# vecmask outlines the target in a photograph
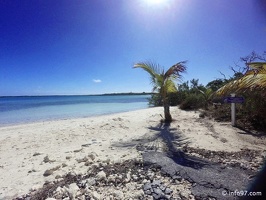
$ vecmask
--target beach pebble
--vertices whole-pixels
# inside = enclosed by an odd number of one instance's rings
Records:
[[[54,174],[52,173],[60,168],[62,167],[59,165],[51,169],[46,170],[43,175],[44,176],[48,176],[52,174]]]
[[[137,181],[138,180],[138,176],[134,174],[133,173],[132,177],[134,181]]]
[[[79,188],[76,183],[73,183],[69,185],[67,190],[69,195],[70,199],[75,199],[76,195],[79,190]]]
[[[66,156],[67,161],[68,160],[71,159],[71,156]]]
[[[112,191],[114,192],[112,193],[114,197],[116,197],[118,199],[123,199],[124,197],[124,193],[123,192],[119,190],[114,190],[116,191]]]
[[[154,173],[152,172],[148,172],[147,175],[150,180],[153,180],[154,176]]]
[[[92,193],[92,197],[96,200],[100,200],[101,199],[101,195],[96,191],[93,191]]]
[[[75,150],[72,152],[76,153],[82,151],[83,149],[82,148],[80,149]]]
[[[63,188],[59,186],[60,187],[56,187],[58,188],[56,189],[54,197],[59,198],[57,199],[63,198],[61,197],[67,193],[67,188],[64,186]]]
[[[91,178],[86,179],[86,183],[87,187],[88,187],[92,186],[96,184],[95,178],[91,177]]]
[[[180,196],[183,200],[183,197],[185,199],[189,199],[189,195],[190,195],[188,191],[186,190],[184,190],[180,192]]]
[[[32,192],[37,190],[43,187],[41,186],[43,185],[37,184],[35,185],[33,185],[30,190]]]
[[[51,163],[49,162],[55,162],[55,160],[51,160],[48,156],[49,155],[46,155],[43,160],[44,163],[49,163],[47,162]]]
[[[128,172],[126,176],[128,180],[128,183],[131,179],[131,172]]]
[[[169,195],[170,194],[174,191],[169,188],[166,188],[164,192],[165,192],[165,194]]]
[[[133,194],[132,192],[132,195],[131,195],[133,199],[143,199],[144,194],[143,190],[136,190],[136,192],[135,190]]]
[[[28,173],[37,172],[37,170],[33,169],[31,170],[29,170]]]
[[[142,184],[144,184],[148,182],[150,182],[146,179],[143,179]]]
[[[62,163],[62,167],[66,167],[68,165],[66,163]]]
[[[82,158],[78,158],[75,160],[79,163],[83,162],[87,162],[88,160],[88,158],[86,157],[80,157]]]
[[[91,167],[95,168],[99,168],[100,165],[98,165],[100,164],[96,162],[92,164]]]
[[[109,164],[111,162],[110,158],[107,159],[102,162]]]
[[[57,174],[55,177],[55,179],[58,179],[63,178],[63,174],[59,173],[61,174]]]
[[[111,174],[108,178],[107,180],[109,183],[113,182],[111,183],[115,183],[116,177],[116,175]]]
[[[122,162],[120,158],[115,158],[112,160],[112,164],[120,164]]]
[[[47,177],[45,176],[51,176],[49,175],[53,174],[53,170],[49,169],[50,170],[46,170],[43,175],[43,176]]]
[[[106,178],[106,173],[104,171],[100,171],[100,172],[96,174],[96,179],[100,181],[101,180],[105,180]]]
[[[95,159],[98,155],[94,152],[92,152],[88,154],[87,157],[88,157],[92,160],[96,160]]]
[[[41,155],[41,153],[36,152],[32,155],[35,156]]]
[[[88,144],[83,144],[80,146],[84,147],[88,147],[92,144],[90,143],[86,143]]]
[[[116,178],[117,182],[121,182],[123,180],[123,176],[120,174],[119,176],[118,174]]]

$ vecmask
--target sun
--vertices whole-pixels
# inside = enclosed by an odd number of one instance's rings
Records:
[[[161,13],[165,11],[170,9],[172,6],[174,1],[177,1],[175,0],[138,0],[138,5],[147,12],[151,14],[151,13],[157,15],[159,11]]]
[[[145,1],[149,4],[160,4],[165,3],[166,0],[147,0]]]
[[[159,5],[157,6],[168,4],[169,0],[144,0],[144,2],[148,5],[152,5],[150,6],[155,5]]]

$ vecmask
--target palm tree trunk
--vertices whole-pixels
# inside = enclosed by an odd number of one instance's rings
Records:
[[[168,99],[164,101],[164,108],[165,122],[171,122],[172,121],[172,117],[170,113],[170,108],[169,104]]]
[[[170,113],[169,99],[168,98],[166,90],[163,86],[161,89],[161,90],[160,94],[161,92],[163,99],[164,113],[165,119],[163,120],[167,123],[171,122],[172,121],[172,117]]]

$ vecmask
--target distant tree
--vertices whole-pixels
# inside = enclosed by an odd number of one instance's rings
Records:
[[[191,85],[191,89],[199,87],[198,86],[199,79],[193,79],[191,80],[190,81]]]
[[[187,92],[189,91],[189,87],[188,82],[189,81],[185,82],[179,85],[178,87],[178,91],[182,91]]]
[[[182,73],[186,71],[185,61],[183,61],[176,64],[169,68],[166,72],[157,64],[146,62],[141,62],[134,65],[134,68],[141,68],[150,74],[151,80],[152,85],[153,83],[153,92],[158,92],[162,99],[162,103],[164,107],[164,110],[165,122],[170,122],[172,121],[172,117],[170,113],[169,94],[169,93],[178,91],[177,90],[177,89],[174,82],[176,79],[180,79],[181,75],[180,73]]]
[[[206,85],[206,87],[211,89],[212,91],[216,91],[224,85],[226,84],[226,81],[223,79],[218,79],[214,80],[210,82]]]

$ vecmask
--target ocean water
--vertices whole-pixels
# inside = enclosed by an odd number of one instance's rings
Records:
[[[41,121],[57,120],[62,119],[68,119],[86,117],[117,113],[136,110],[146,108],[148,108],[148,99],[151,95],[101,95],[97,96],[87,95],[82,96],[36,96],[14,97],[0,97],[0,126]]]

